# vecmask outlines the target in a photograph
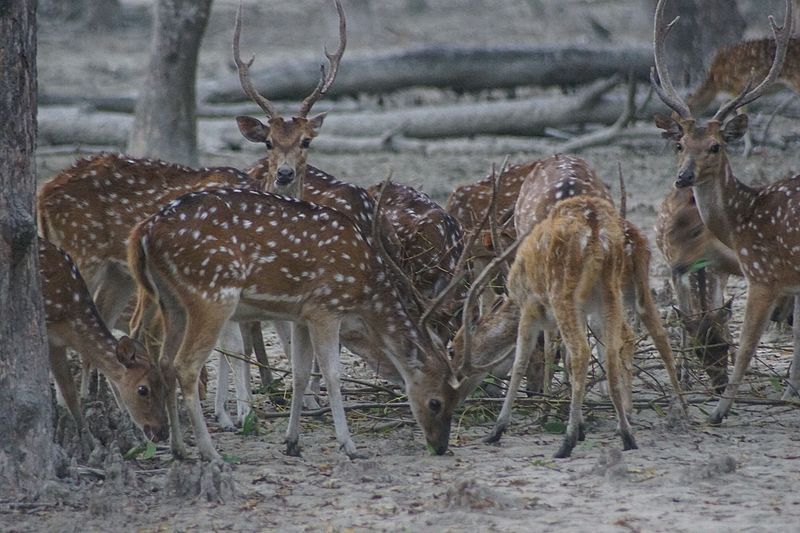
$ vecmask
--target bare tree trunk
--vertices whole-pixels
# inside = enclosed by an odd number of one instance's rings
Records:
[[[196,167],[198,160],[197,147],[195,82],[199,48],[208,19],[212,0],[158,0],[157,4],[148,74],[137,102],[134,125],[128,148],[133,155],[155,157]]]
[[[0,406],[0,494],[16,497],[36,491],[45,480],[53,477],[51,393],[49,383],[44,314],[39,280],[34,211],[35,177],[34,155],[36,131],[36,0],[19,0],[4,3],[0,15],[0,110],[4,125],[0,130]]]
[[[672,0],[665,6],[665,20],[671,20],[680,14],[680,21],[674,26],[666,43],[668,67],[676,82],[686,86],[694,85],[702,80],[711,58],[718,48],[738,42],[742,39],[746,24],[738,8],[735,0]],[[654,13],[657,0],[649,0],[646,4],[650,13]]]

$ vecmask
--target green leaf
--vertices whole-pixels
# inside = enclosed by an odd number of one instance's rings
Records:
[[[780,393],[783,389],[782,380],[778,377],[776,376],[772,376],[774,377],[770,378],[770,383],[774,390],[775,391]]]
[[[242,461],[241,457],[235,455],[229,454],[223,454],[222,457],[223,461],[233,464],[240,464],[243,462]]]
[[[659,405],[653,402],[652,406],[653,410],[660,416],[662,417],[666,416],[666,414],[663,408]]]
[[[125,460],[130,460],[135,459],[138,455],[146,450],[146,444],[139,444],[129,449],[123,456]]]
[[[148,441],[143,452],[140,457],[143,460],[147,460],[151,459],[155,456],[156,450],[156,446],[154,442]]]
[[[561,434],[565,433],[566,429],[566,424],[560,421],[549,421],[545,423],[544,422],[543,427],[544,431],[554,434]]]
[[[426,447],[429,453],[429,454],[434,456],[437,455],[435,450],[434,446],[429,443],[428,443]]]
[[[259,435],[258,420],[255,410],[251,410],[246,417],[242,425],[241,435],[250,436]]]
[[[702,258],[697,260],[690,265],[689,264],[688,272],[692,273],[707,267],[710,263],[709,259]]]

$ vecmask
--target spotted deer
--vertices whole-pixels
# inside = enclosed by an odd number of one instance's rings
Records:
[[[293,389],[303,390],[308,381],[313,355],[317,358],[328,387],[338,443],[350,458],[358,453],[348,431],[340,390],[339,330],[352,321],[364,326],[403,378],[413,414],[421,426],[427,442],[438,455],[447,451],[451,417],[456,404],[455,380],[443,347],[413,320],[387,273],[385,263],[374,251],[352,220],[335,210],[282,196],[236,189],[192,193],[177,200],[134,228],[129,242],[128,263],[138,283],[159,303],[164,317],[165,337],[161,357],[173,363],[190,416],[201,456],[206,460],[218,457],[204,421],[197,396],[197,376],[226,320],[286,320],[296,323],[292,341]],[[287,454],[299,454],[300,394],[294,394],[286,437]],[[168,405],[173,453],[186,456],[174,401]]]
[[[630,395],[630,379],[626,377],[624,345],[632,335],[624,320],[622,294],[626,239],[621,218],[609,201],[602,198],[578,195],[556,203],[546,218],[531,226],[530,233],[520,246],[510,272],[508,286],[509,296],[520,308],[514,363],[511,380],[503,407],[489,441],[498,440],[507,427],[513,402],[531,352],[540,332],[557,327],[568,349],[572,389],[569,419],[564,439],[554,457],[569,457],[577,442],[585,436],[583,417],[581,412],[590,357],[590,349],[587,339],[587,319],[601,326],[610,394],[616,413],[624,451],[637,448],[626,413],[626,404]]]
[[[150,440],[157,441],[167,439],[168,426],[165,408],[166,391],[160,370],[139,343],[127,336],[116,339],[105,325],[75,264],[67,254],[44,239],[39,239],[39,258],[48,337],[50,367],[61,397],[80,431],[85,426],[66,351],[69,346],[99,369],[110,381],[121,408],[126,408],[134,422]]]
[[[687,106],[696,113],[704,112],[720,92],[735,95],[746,85],[752,76],[766,77],[776,50],[776,42],[770,38],[763,38],[744,42],[719,49],[715,54],[704,79],[698,87],[686,100]],[[774,83],[780,83],[800,94],[800,38],[789,38],[784,64]]]
[[[549,216],[551,211],[564,200],[581,197],[594,198],[611,203],[610,191],[584,160],[573,156],[559,154],[541,161],[523,183],[515,208],[515,225],[520,231],[529,232]],[[650,291],[649,280],[649,267],[651,255],[646,238],[637,227],[620,215],[620,223],[623,229],[624,249],[621,294],[623,304],[637,314],[650,334],[663,361],[675,394],[680,394],[673,354]],[[520,321],[520,306],[512,297],[506,297],[489,313],[482,316],[473,328],[466,320],[453,342],[454,366],[463,365],[463,360],[474,358],[481,366],[508,365]],[[534,378],[533,390],[547,390],[553,352],[544,352],[546,361],[541,360],[541,352],[534,351],[533,368],[529,370],[529,379]],[[622,361],[625,371],[622,375],[626,381],[625,390],[630,390],[632,346],[626,339]],[[484,372],[473,374],[460,390],[461,394],[468,395],[485,376]],[[481,290],[480,282],[475,283],[468,294],[465,303],[464,316],[470,315],[469,306],[474,303],[476,292]],[[510,405],[504,419],[500,419],[492,440],[498,439],[510,420]],[[602,323],[595,320],[592,324],[592,331],[603,340],[604,330]],[[626,324],[624,339],[632,337]]]
[[[172,200],[190,191],[230,186],[249,187],[251,183],[247,175],[237,169],[224,167],[196,169],[155,160],[130,158],[119,154],[103,153],[76,161],[71,167],[60,172],[41,186],[37,196],[37,213],[41,235],[69,253],[85,278],[103,322],[113,328],[134,293],[136,285],[128,270],[126,251],[128,236],[131,228]],[[234,361],[238,416],[240,423],[250,411],[249,367]],[[222,358],[215,412],[223,428],[233,428],[234,424],[225,408],[228,373],[227,359]],[[226,331],[224,348],[240,354],[244,348],[238,331]],[[82,397],[88,395],[88,357],[85,361],[81,390]]]
[[[691,189],[684,188],[671,190],[659,206],[655,228],[656,244],[670,267],[671,273],[670,280],[677,299],[677,309],[683,328],[683,348],[691,348],[719,393],[728,383],[727,371],[731,336],[729,328],[730,308],[724,301],[724,292],[729,275],[742,275],[735,253],[716,238],[702,222]]]
[[[764,188],[752,188],[735,178],[727,153],[727,145],[741,138],[747,127],[747,115],[740,114],[726,120],[737,109],[759,98],[778,77],[788,48],[791,33],[792,1],[787,0],[784,22],[780,28],[770,16],[770,23],[776,44],[776,51],[768,73],[756,87],[749,81],[737,96],[724,104],[705,125],[698,124],[690,109],[674,88],[664,62],[664,42],[675,20],[667,24],[663,15],[665,0],[659,0],[654,19],[654,51],[656,71],[651,75],[653,87],[663,102],[676,112],[672,118],[656,114],[655,123],[674,144],[678,157],[678,169],[675,185],[679,188],[691,187],[703,222],[720,241],[734,251],[747,281],[747,294],[744,320],[732,378],[718,404],[709,417],[711,423],[718,424],[728,415],[778,296],[785,295],[795,296],[795,311],[798,307],[797,291],[800,284],[800,237],[797,232],[800,209],[800,176],[784,179]],[[797,392],[800,376],[800,321],[795,321],[795,352],[785,393],[786,399]]]

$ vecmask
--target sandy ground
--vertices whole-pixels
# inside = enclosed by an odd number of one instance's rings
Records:
[[[166,449],[159,448],[154,458],[124,461],[94,456],[91,471],[74,462],[68,476],[40,504],[23,507],[0,501],[0,531],[179,531],[190,530],[369,531],[373,530],[494,531],[800,531],[800,496],[794,488],[800,483],[800,412],[794,407],[739,403],[721,428],[707,426],[704,414],[714,406],[701,381],[695,381],[688,429],[674,429],[663,410],[650,407],[647,402],[660,396],[661,373],[635,381],[637,408],[632,421],[640,450],[621,453],[612,411],[596,393],[590,393],[589,434],[570,459],[551,460],[561,436],[544,431],[537,406],[519,407],[512,426],[499,446],[482,444],[496,413],[496,402],[469,404],[454,420],[451,453],[443,457],[429,457],[410,414],[402,409],[355,410],[347,414],[356,443],[369,458],[350,462],[338,450],[330,416],[303,419],[303,458],[285,457],[282,444],[286,418],[266,418],[277,411],[264,394],[256,395],[260,429],[258,436],[214,432],[215,443],[230,462],[223,465],[173,464]],[[436,1],[425,16],[408,12],[409,1],[374,2],[371,11],[352,15],[350,53],[422,42],[601,42],[591,29],[590,17],[611,30],[614,42],[644,44],[649,37],[648,17],[640,13],[637,1],[494,2]],[[147,50],[146,27],[129,21],[113,32],[100,32],[90,40],[78,32],[61,33],[49,24],[42,26],[39,65],[42,88],[71,94],[128,92],[142,75]],[[442,203],[454,186],[481,178],[492,164],[485,156],[392,154],[358,156],[312,155],[310,162],[340,177],[365,185],[379,180],[390,166],[396,179],[421,186]],[[662,141],[644,139],[587,151],[582,154],[616,190],[616,164],[621,160],[627,180],[629,217],[652,238],[656,207],[671,185],[675,158]],[[248,37],[249,47],[269,50],[270,59],[319,53],[321,32],[332,41],[333,23],[324,13],[303,10],[315,2],[272,2],[251,5],[263,31]],[[784,374],[791,352],[789,335],[771,332],[759,354],[743,396],[752,401],[779,398],[773,373]],[[800,169],[796,140],[784,149],[771,145],[746,161],[734,147],[733,164],[738,176],[748,182],[768,181]],[[233,2],[217,1],[201,57],[201,77],[229,67],[228,51]],[[656,251],[651,275],[665,316],[670,302],[665,290],[666,266]],[[247,165],[252,154],[204,154],[203,164]],[[70,163],[73,156],[47,156],[38,159],[42,179]],[[777,144],[796,133],[796,120],[777,118],[770,137]],[[388,397],[348,383],[348,402],[388,401]],[[345,375],[374,382],[362,361],[345,356]],[[548,155],[539,152],[511,154],[512,163]],[[741,319],[742,297],[734,302],[735,339]],[[270,354],[280,367],[287,367],[272,339]],[[134,14],[145,2],[124,3]],[[732,294],[743,294],[742,282],[731,286]],[[211,402],[205,404],[211,421]]]

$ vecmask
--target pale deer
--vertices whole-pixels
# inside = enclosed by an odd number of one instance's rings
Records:
[[[659,0],[654,17],[654,52],[657,77],[651,76],[653,85],[660,98],[677,114],[673,117],[655,115],[656,125],[664,131],[664,136],[674,142],[678,157],[677,188],[692,187],[700,215],[707,228],[723,243],[734,251],[747,281],[747,297],[744,320],[732,378],[710,418],[710,423],[719,424],[730,412],[735,396],[765,328],[778,296],[796,295],[800,286],[800,236],[797,231],[800,211],[800,176],[784,179],[764,188],[753,188],[742,183],[734,176],[727,154],[726,145],[741,138],[747,127],[747,115],[739,114],[725,122],[730,113],[760,97],[778,77],[786,54],[791,33],[791,1],[787,0],[783,26],[779,27],[771,16],[770,23],[777,45],[774,59],[767,75],[755,88],[748,82],[740,94],[723,105],[706,125],[698,124],[689,108],[674,88],[664,62],[664,42],[674,21],[665,24],[663,13],[665,1]],[[795,320],[795,352],[785,398],[797,392],[800,373],[800,320]]]
[[[278,319],[295,322],[292,343],[293,390],[303,390],[308,381],[314,351],[327,384],[338,442],[349,457],[358,455],[347,426],[339,383],[339,329],[347,322],[357,322],[366,328],[402,376],[413,412],[433,450],[440,455],[447,450],[451,417],[456,404],[455,379],[443,348],[409,316],[383,262],[348,216],[326,207],[261,192],[225,189],[190,194],[174,201],[154,216],[136,225],[129,242],[129,265],[138,283],[159,301],[166,329],[162,358],[173,363],[191,419],[201,456],[206,459],[218,457],[202,416],[196,390],[198,373],[209,354],[225,321]],[[299,454],[300,394],[294,394],[286,437],[287,453]],[[186,455],[173,400],[169,405],[172,451],[179,456]]]
[[[590,355],[586,326],[588,319],[601,326],[610,395],[616,411],[624,451],[637,448],[626,413],[626,404],[630,395],[630,379],[626,378],[625,359],[623,344],[632,336],[624,321],[623,298],[623,274],[626,251],[625,229],[620,216],[609,201],[596,197],[578,195],[555,203],[546,219],[538,221],[520,246],[510,272],[508,286],[509,296],[520,308],[514,364],[505,402],[489,441],[498,440],[507,427],[514,399],[531,352],[541,331],[558,327],[568,351],[572,389],[569,419],[564,439],[554,457],[569,457],[578,440],[585,438],[582,407]]]
[[[37,197],[37,213],[41,235],[69,253],[85,278],[103,322],[113,328],[137,287],[128,270],[126,252],[128,235],[132,227],[175,198],[190,191],[230,186],[249,187],[251,183],[247,175],[237,169],[224,167],[196,169],[149,159],[136,159],[117,154],[105,153],[79,160],[40,186]],[[249,412],[251,401],[247,366],[236,362],[237,415],[240,423]],[[227,360],[223,360],[218,389],[215,411],[222,427],[233,428],[234,424],[225,410],[228,374]],[[235,331],[226,331],[227,349],[234,352],[242,352],[242,342]],[[88,395],[89,360],[85,358],[81,395]]]
[[[716,238],[702,222],[691,189],[672,189],[659,206],[655,226],[656,244],[670,267],[671,273],[670,279],[677,301],[677,309],[683,328],[683,348],[693,347],[693,352],[701,363],[716,390],[721,393],[728,381],[727,372],[731,336],[729,328],[730,308],[724,301],[724,292],[729,275],[742,275],[735,253]],[[685,358],[682,366],[685,372],[686,362]]]
[[[74,350],[100,370],[110,381],[121,408],[126,408],[134,422],[151,441],[166,440],[169,428],[165,409],[166,389],[160,370],[139,343],[127,336],[116,339],[105,325],[75,264],[67,254],[44,239],[39,239],[39,258],[48,337],[50,367],[61,397],[80,431],[85,425],[66,353],[68,347]]]
[[[526,232],[548,217],[551,210],[563,200],[579,196],[597,198],[611,202],[610,191],[583,159],[567,155],[558,155],[539,161],[522,186],[515,208],[515,226]],[[664,363],[675,395],[680,394],[673,354],[650,291],[649,278],[650,251],[646,238],[636,226],[621,217],[625,241],[625,253],[623,265],[623,303],[639,317],[653,339],[656,348]],[[474,357],[483,367],[490,361],[507,366],[519,320],[520,308],[512,299],[506,298],[495,309],[480,318],[473,329],[466,320],[454,341],[454,363],[457,367],[464,358]],[[536,368],[530,369],[529,378],[534,377],[533,390],[546,390],[550,380],[549,372],[552,366],[552,354],[549,343],[545,343],[545,361],[533,359]],[[461,394],[468,395],[486,374],[475,373],[460,390]],[[481,286],[473,285],[466,299],[464,316],[470,316],[469,308]],[[629,379],[631,346],[626,344],[624,378]],[[602,324],[592,324],[593,331],[602,341],[603,331]],[[536,375],[540,368],[545,375]],[[534,350],[538,357],[542,354]]]

